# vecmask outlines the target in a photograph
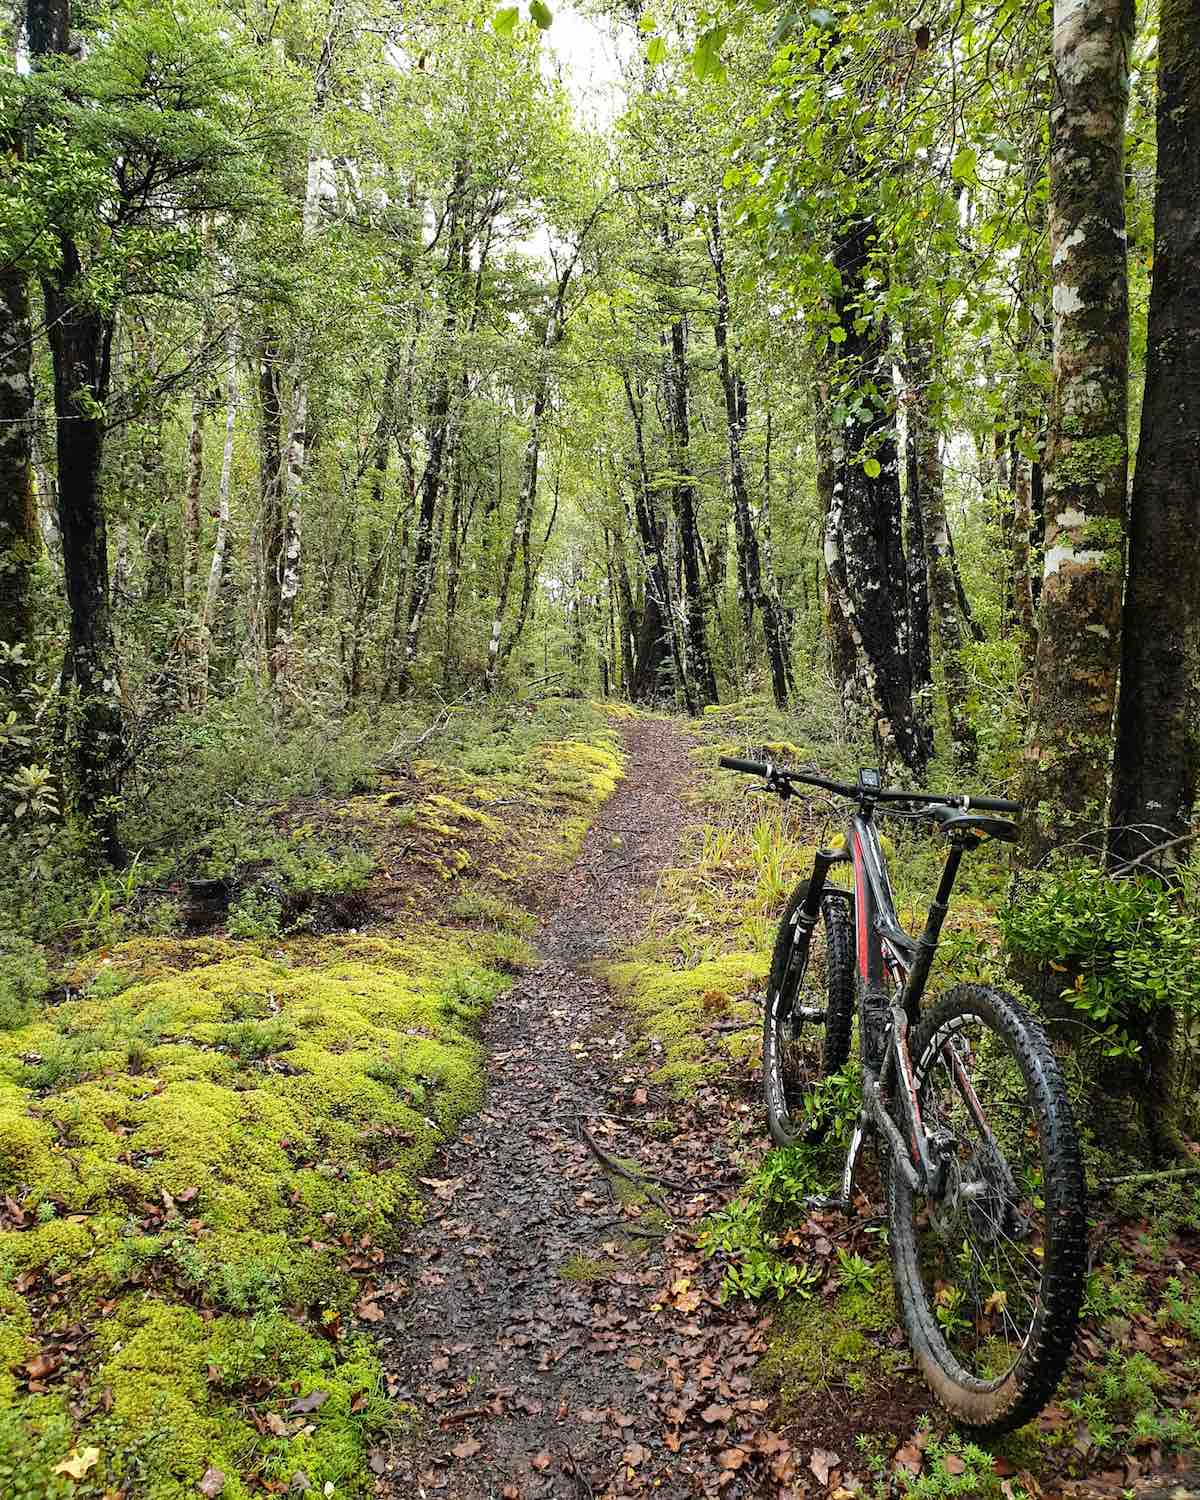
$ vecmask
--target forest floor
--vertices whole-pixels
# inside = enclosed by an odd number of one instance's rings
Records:
[[[1122,1420],[1123,1402],[1138,1395],[1108,1356],[1106,1381],[1087,1360],[1112,1353],[1125,1335],[1144,1353],[1132,1383],[1156,1410],[1154,1387],[1181,1404],[1193,1381],[1181,1372],[1186,1314],[1150,1317],[1139,1294],[1193,1264],[1194,1235],[1149,1248],[1149,1225],[1119,1214],[1101,1224],[1098,1261],[1116,1258],[1117,1277],[1096,1300],[1065,1403],[992,1454],[951,1432],[915,1375],[894,1312],[869,1205],[853,1224],[811,1217],[790,1234],[790,1254],[820,1267],[789,1315],[725,1293],[728,1258],[706,1252],[705,1222],[737,1198],[765,1156],[753,1055],[735,1044],[756,1026],[752,1006],[693,982],[706,1061],[673,1062],[668,1029],[632,1008],[613,960],[646,948],[651,891],[674,866],[696,863],[696,737],[676,721],[638,719],[625,723],[627,773],[563,877],[533,940],[539,959],[491,1009],[482,1031],[489,1058],[486,1104],[430,1167],[428,1217],[388,1267],[377,1300],[389,1393],[417,1411],[412,1431],[376,1456],[380,1495],[514,1500],[647,1494],[800,1497],[991,1495],[1006,1500],[1136,1496],[1191,1500],[1200,1490],[1183,1457],[1164,1461],[1163,1430]],[[720,985],[730,974],[703,962],[692,971]],[[1144,1351],[1175,1367],[1175,1383]]]
[[[847,769],[818,699],[781,718],[752,700],[708,711],[699,724],[559,699],[438,716],[343,782],[250,802],[134,881],[99,885],[86,919],[62,920],[41,994],[12,991],[0,1019],[0,1496],[31,1500],[240,1500],[312,1492],[330,1500],[562,1500],[645,1494],[786,1500],[1126,1500],[1195,1500],[1200,1484],[1184,1456],[1200,1448],[1200,1194],[1191,1182],[1132,1184],[1096,1194],[1085,1320],[1068,1380],[1043,1417],[993,1450],[973,1445],[931,1407],[899,1330],[871,1179],[849,1223],[797,1208],[816,1163],[766,1149],[759,1088],[760,1015],[756,1003],[781,905],[827,835],[831,807],[739,796],[715,756],[755,745],[779,759]],[[935,983],[997,978],[995,911],[1005,877],[979,855],[955,905]],[[905,920],[938,864],[936,847],[897,835],[898,900]],[[1092,1150],[1093,1177],[1114,1169]]]

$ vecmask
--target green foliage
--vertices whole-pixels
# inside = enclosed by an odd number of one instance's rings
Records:
[[[226,925],[230,936],[241,939],[251,939],[278,936],[281,926],[282,904],[277,896],[251,889],[244,893],[231,907]]]
[[[50,973],[44,951],[39,945],[21,937],[0,935],[0,1031],[15,1029],[27,1021],[33,1006],[42,999],[50,987]]]
[[[1135,1055],[1150,1015],[1168,1005],[1184,1018],[1200,1012],[1200,921],[1179,908],[1171,894],[1153,879],[1113,878],[1088,861],[1074,860],[1024,878],[1017,896],[1001,913],[1001,924],[1010,949],[1022,957],[1074,978],[1062,991],[1062,998],[1097,1030],[1108,1055]]]

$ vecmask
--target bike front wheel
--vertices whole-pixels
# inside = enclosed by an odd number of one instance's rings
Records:
[[[1086,1208],[1080,1147],[1061,1073],[1043,1031],[1017,1002],[993,989],[962,984],[949,991],[922,1021],[911,1047],[921,1115],[942,1179],[927,1196],[918,1196],[893,1164],[888,1174],[888,1205],[892,1261],[898,1302],[918,1364],[936,1396],[955,1418],[992,1436],[1012,1430],[1034,1417],[1051,1397],[1069,1361],[1078,1319],[1086,1256]]]
[[[849,1058],[854,1002],[853,957],[853,895],[835,887],[825,889],[816,926],[810,936],[794,920],[809,892],[808,881],[796,888],[785,909],[776,939],[764,1010],[763,1079],[770,1137],[779,1146],[814,1143],[824,1135],[827,1125],[820,1108],[814,1106],[814,1091],[822,1079],[840,1069]]]

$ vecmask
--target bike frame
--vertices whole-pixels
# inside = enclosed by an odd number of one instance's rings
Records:
[[[860,1023],[860,1045],[863,1067],[863,1103],[847,1154],[838,1207],[850,1206],[855,1176],[867,1130],[875,1128],[887,1139],[897,1166],[913,1190],[923,1194],[939,1190],[946,1167],[932,1159],[920,1109],[918,1085],[908,1046],[909,1031],[919,1018],[920,1005],[963,854],[971,842],[968,834],[951,834],[949,854],[921,935],[914,940],[900,925],[871,798],[863,794],[848,829],[847,847],[817,851],[807,900],[797,913],[797,923],[812,932],[818,919],[829,870],[837,863],[852,862],[854,878],[856,955],[862,1015],[873,1007],[885,1007],[892,1016],[888,1042],[879,1069],[870,1066],[865,1029]],[[956,1068],[957,1077],[982,1128],[991,1135],[965,1073]],[[887,1102],[897,1083],[903,1132],[887,1109]]]

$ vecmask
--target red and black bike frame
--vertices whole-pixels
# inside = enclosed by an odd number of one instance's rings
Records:
[[[871,799],[864,795],[850,824],[848,848],[818,850],[807,898],[796,919],[811,932],[820,911],[829,869],[836,863],[852,862],[854,877],[854,919],[861,1016],[888,1011],[891,1015],[891,1037],[878,1070],[869,1063],[864,1023],[859,1025],[863,1060],[863,1108],[847,1158],[842,1197],[848,1202],[866,1126],[873,1123],[891,1142],[896,1161],[915,1191],[928,1192],[938,1181],[942,1170],[930,1155],[928,1139],[921,1120],[918,1085],[908,1047],[908,1031],[915,1024],[957,873],[967,844],[961,836],[952,836],[947,860],[922,933],[914,940],[900,925]],[[885,1101],[896,1095],[904,1133]]]

